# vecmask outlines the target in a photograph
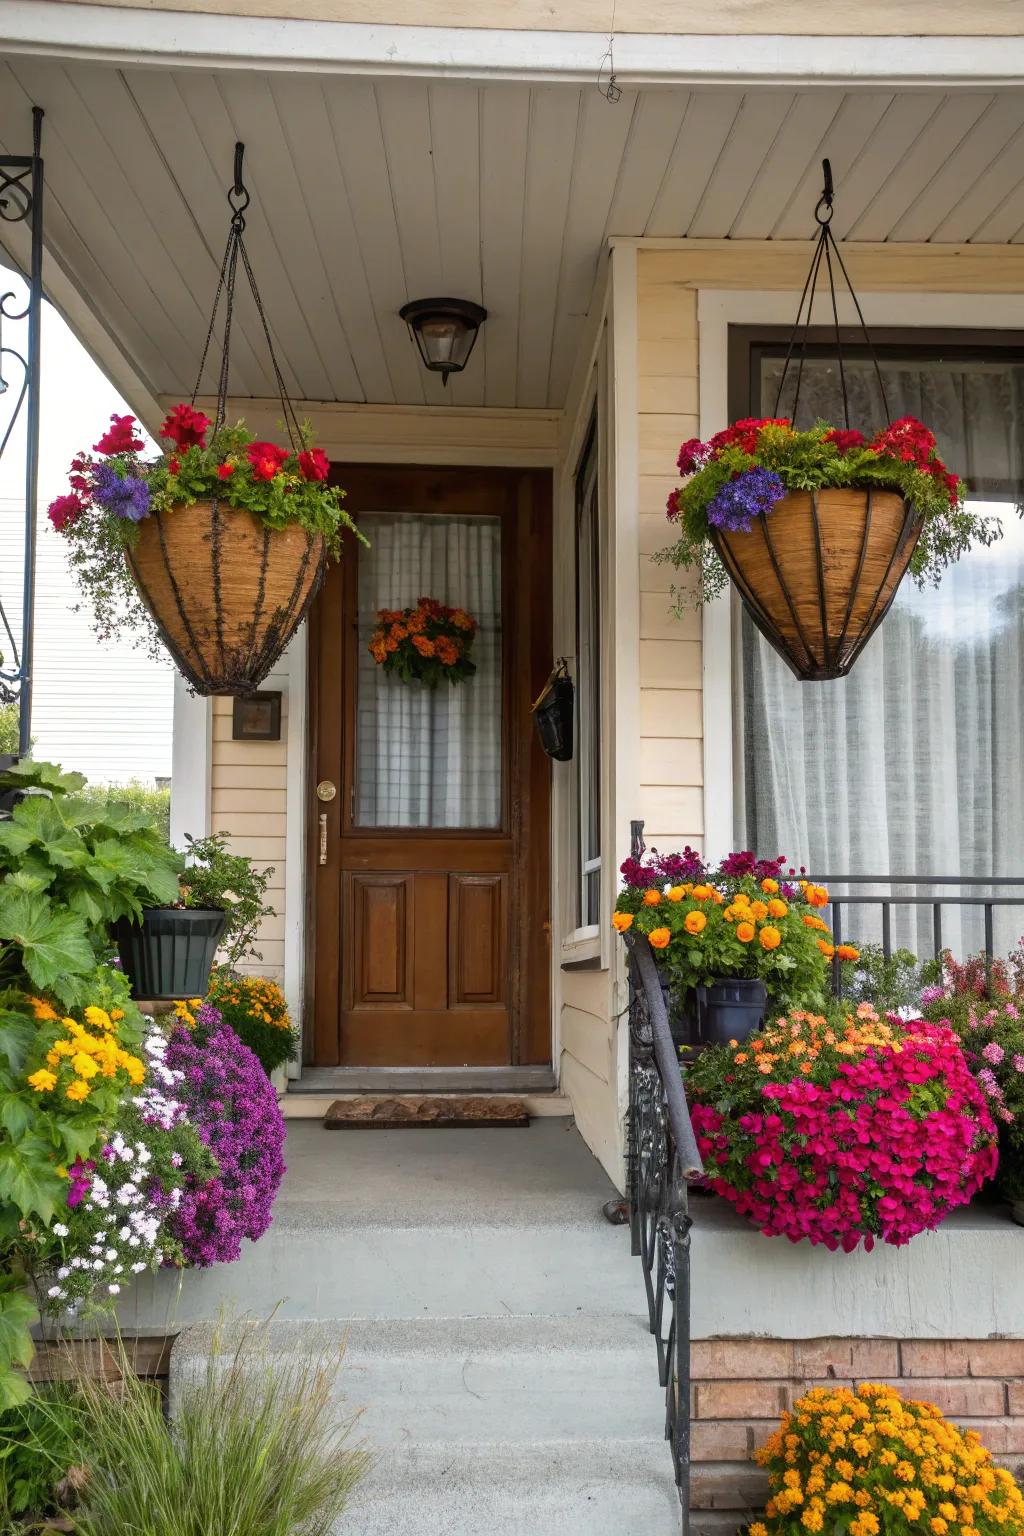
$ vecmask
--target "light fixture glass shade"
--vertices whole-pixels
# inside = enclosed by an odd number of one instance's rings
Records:
[[[426,369],[442,373],[442,383],[447,384],[448,374],[464,369],[474,346],[479,328],[487,313],[484,308],[470,301],[448,298],[436,298],[410,302],[401,308],[400,315],[406,321]]]

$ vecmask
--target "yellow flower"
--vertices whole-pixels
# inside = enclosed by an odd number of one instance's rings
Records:
[[[778,894],[780,888],[778,882],[770,878],[766,878],[761,881],[761,890],[768,895],[774,896]]]
[[[28,1077],[28,1084],[38,1093],[51,1091],[56,1086],[57,1078],[53,1072],[45,1068],[40,1068]]]
[[[76,1046],[71,1041],[60,1039],[54,1042],[52,1049],[55,1054],[59,1057],[68,1056],[73,1056],[76,1051]]]
[[[84,1017],[87,1023],[97,1029],[108,1030],[112,1027],[110,1015],[104,1010],[95,1005],[84,1008]]]
[[[71,1065],[73,1070],[82,1078],[89,1079],[96,1075],[99,1070],[96,1060],[90,1055],[80,1052],[72,1056]]]
[[[850,1528],[851,1536],[876,1536],[880,1528],[877,1516],[867,1510],[863,1510],[851,1523]]]
[[[768,908],[766,904],[758,900],[753,902],[750,909],[757,921],[762,921],[768,916]]]
[[[124,1010],[117,1008],[110,1010],[110,1018],[113,1024],[122,1020],[123,1020],[125,1016]]]
[[[30,996],[27,1000],[31,1003],[36,1020],[42,1022],[55,1021],[59,1016],[51,1005],[44,1000]]]
[[[763,1522],[758,1521],[752,1523],[749,1527],[748,1536],[768,1536],[767,1528]]]
[[[65,1091],[66,1098],[75,1102],[82,1102],[89,1096],[90,1088],[88,1084],[80,1078],[75,1078]]]
[[[666,894],[669,901],[677,903],[684,899],[686,892],[685,887],[681,885],[677,885],[670,888]]]
[[[789,909],[787,904],[782,898],[774,898],[767,903],[768,915],[778,918],[787,914]]]
[[[671,931],[666,927],[659,927],[650,932],[648,936],[648,941],[652,948],[657,949],[663,949],[667,947],[671,940]]]
[[[692,935],[698,935],[706,927],[707,921],[706,915],[703,912],[694,910],[688,913],[684,920],[684,926],[687,932]]]
[[[612,919],[612,926],[619,933],[623,933],[629,929],[632,925],[634,920],[634,914],[627,912],[614,912]]]
[[[781,942],[781,934],[779,930],[772,926],[766,926],[761,929],[759,939],[762,948],[769,951],[778,948]]]

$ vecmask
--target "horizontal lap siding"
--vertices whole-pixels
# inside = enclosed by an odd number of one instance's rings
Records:
[[[650,556],[672,542],[672,530],[664,515],[668,493],[679,485],[674,466],[680,443],[699,431],[697,293],[674,281],[671,269],[655,252],[638,252],[638,327],[637,368],[639,471],[641,812],[647,841],[664,850],[690,843],[700,848],[703,829],[702,651],[699,614],[691,610],[676,614],[672,587],[677,583],[674,568],[655,563]]]
[[[264,686],[283,690],[280,742],[241,742],[232,740],[232,699],[213,699],[211,830],[228,834],[230,851],[249,857],[258,869],[273,868],[266,898],[276,913],[262,924],[255,948],[261,957],[245,964],[242,970],[282,980],[284,968],[286,837],[287,813],[287,679],[272,676]]]

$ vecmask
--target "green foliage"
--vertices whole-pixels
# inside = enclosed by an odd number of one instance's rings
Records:
[[[263,958],[255,948],[259,926],[263,919],[274,916],[276,912],[266,899],[266,893],[274,871],[273,865],[259,872],[248,857],[229,853],[227,834],[220,833],[199,840],[187,834],[186,868],[182,876],[181,891],[187,907],[194,908],[218,908],[227,912],[227,923],[221,943],[227,969],[233,969],[246,960]]]
[[[299,1044],[298,1033],[291,1022],[283,993],[276,983],[265,978],[233,974],[218,967],[212,974],[208,991],[208,1001],[221,1012],[224,1020],[257,1056],[268,1075],[297,1054]]]
[[[18,701],[0,704],[0,755],[9,755],[13,756],[18,755],[20,735],[20,707]]]
[[[880,944],[866,943],[860,946],[860,959],[855,962],[844,962],[842,966],[843,999],[851,1004],[870,1002],[880,1014],[917,1006],[921,987],[920,966],[916,956],[907,949],[897,949],[887,960]]]
[[[36,1388],[19,1406],[0,1413],[0,1532],[23,1528],[19,1516],[39,1518],[63,1512],[85,1474],[78,1464],[82,1434],[82,1410],[73,1386],[62,1384]]]
[[[938,584],[944,570],[976,544],[989,545],[1002,535],[998,523],[967,511],[961,503],[952,504],[945,481],[894,454],[873,452],[867,445],[844,452],[825,437],[833,428],[820,421],[806,432],[775,425],[761,427],[753,454],[735,444],[724,446],[713,460],[697,470],[673,496],[681,534],[675,544],[657,552],[653,558],[695,576],[692,595],[698,603],[711,600],[726,588],[728,577],[709,540],[708,505],[731,479],[756,466],[776,472],[788,492],[835,488],[879,489],[900,493],[925,522],[908,569],[919,587]]]
[[[50,992],[65,1008],[95,1000],[91,983],[97,965],[109,951],[109,926],[122,916],[138,919],[144,906],[168,904],[177,898],[179,859],[163,840],[149,812],[110,802],[101,806],[81,794],[85,780],[51,765],[25,760],[0,777],[0,788],[20,788],[28,792],[9,819],[0,823],[0,985]]]
[[[82,798],[99,812],[105,813],[110,806],[126,806],[134,811],[148,814],[166,842],[170,842],[170,789],[157,787],[134,778],[126,784],[86,784],[82,792]]]
[[[83,1381],[78,1390],[86,1424],[85,1457],[90,1475],[74,1525],[80,1536],[285,1536],[326,1536],[342,1517],[353,1488],[368,1462],[365,1453],[347,1446],[351,1425],[338,1424],[333,1396],[340,1364],[339,1355],[271,1355],[261,1328],[245,1325],[233,1350],[227,1350],[220,1330],[214,1330],[205,1370],[197,1380],[184,1380],[178,1393],[173,1425],[168,1422],[158,1393],[126,1368],[123,1392],[113,1396],[102,1383]]]

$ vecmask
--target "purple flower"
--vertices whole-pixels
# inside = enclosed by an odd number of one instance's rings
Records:
[[[687,844],[681,853],[658,855],[652,850],[654,864],[664,879],[674,884],[701,881],[707,876],[707,869],[702,856]]]
[[[94,498],[106,511],[137,523],[148,515],[150,503],[149,488],[144,480],[128,475],[121,476],[112,463],[100,463],[95,466],[92,472]]]
[[[626,885],[639,889],[647,889],[659,884],[659,873],[651,867],[644,865],[640,860],[630,857],[625,860],[620,867],[620,872]]]
[[[923,988],[920,997],[921,1006],[927,1006],[944,998],[945,994],[943,987],[934,985]]]
[[[993,1065],[997,1065],[1002,1062],[1005,1054],[1004,1048],[995,1041],[990,1041],[983,1049],[981,1053],[986,1060]]]
[[[1018,1053],[1013,1056],[1013,1064],[1014,1070],[1018,1073],[1024,1073],[1024,1055]]]
[[[239,1258],[243,1238],[258,1239],[271,1223],[271,1208],[285,1169],[282,1153],[286,1130],[274,1089],[260,1063],[213,1007],[206,1005],[202,1022],[206,1027],[194,1035],[182,1025],[171,1032],[166,1059],[169,1068],[184,1075],[177,1089],[195,1128],[218,1162],[218,1176],[207,1184],[187,1183],[180,1205],[170,1219],[170,1229],[181,1244],[187,1262],[202,1267]]]
[[[710,525],[729,531],[749,532],[756,516],[769,514],[776,504],[786,493],[780,477],[773,471],[757,466],[741,473],[728,482],[707,505],[707,517]]]

